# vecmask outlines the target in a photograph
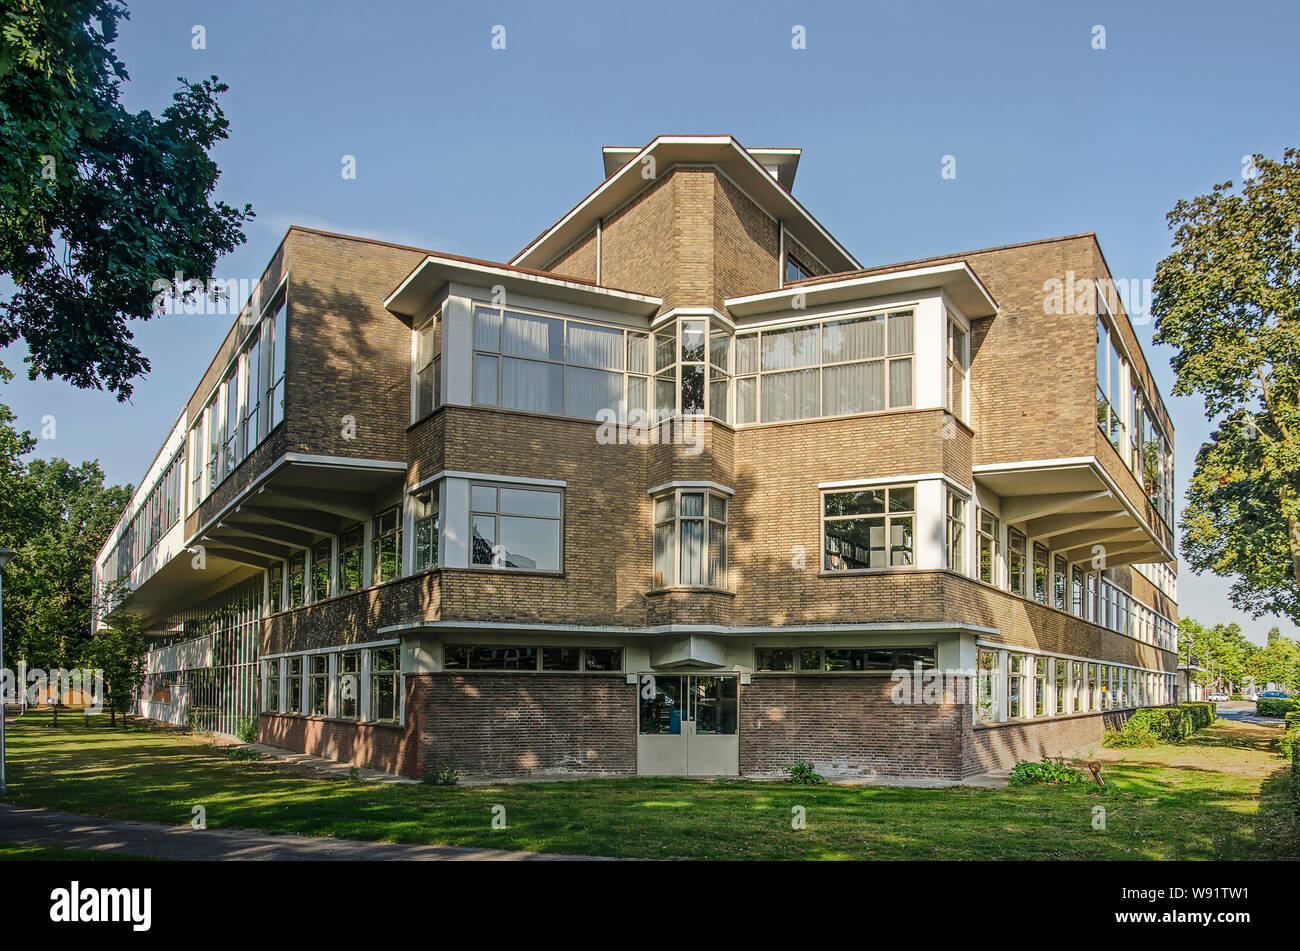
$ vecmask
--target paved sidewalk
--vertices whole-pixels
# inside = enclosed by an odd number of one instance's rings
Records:
[[[36,808],[0,803],[0,841],[69,849],[87,850],[152,859],[214,861],[266,860],[283,861],[514,861],[601,860],[593,857],[442,846],[366,842],[351,840],[284,835],[268,835],[252,831],[228,830],[194,830],[188,825],[176,826],[78,816]]]

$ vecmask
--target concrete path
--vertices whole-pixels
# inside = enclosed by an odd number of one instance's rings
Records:
[[[286,835],[268,835],[253,831],[229,830],[194,830],[188,825],[176,826],[78,816],[36,808],[0,803],[0,842],[83,850],[154,859],[214,861],[266,860],[283,861],[511,861],[606,860],[592,857],[442,846],[383,843]]]

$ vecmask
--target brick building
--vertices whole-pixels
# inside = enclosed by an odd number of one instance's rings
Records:
[[[680,136],[604,151],[605,181],[508,262],[491,262],[291,227],[148,472],[96,567],[100,579],[129,578],[152,638],[143,712],[230,733],[254,716],[261,741],[418,777],[453,757],[464,774],[771,774],[802,758],[831,775],[960,777],[1097,742],[1105,723],[1176,696],[1172,426],[1092,233],[865,269],[791,195],[799,149],[746,149],[729,136]]]

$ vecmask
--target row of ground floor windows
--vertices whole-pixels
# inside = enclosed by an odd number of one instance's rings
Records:
[[[1171,703],[1176,699],[1175,674],[1084,660],[1025,654],[993,649],[980,649],[977,663],[977,717],[982,722],[1054,716]]]
[[[265,659],[262,671],[262,710],[267,713],[304,714],[365,721],[398,722],[401,714],[399,649],[396,645],[353,650],[341,650]]]

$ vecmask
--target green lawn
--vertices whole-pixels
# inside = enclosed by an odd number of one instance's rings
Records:
[[[1295,809],[1287,790],[1285,763],[1269,746],[1278,728],[1220,721],[1184,746],[1101,752],[1108,787],[1027,787],[992,790],[975,788],[799,787],[784,783],[635,779],[449,787],[363,783],[300,777],[268,764],[230,761],[211,747],[185,735],[108,727],[107,721],[68,718],[55,729],[43,713],[30,713],[9,731],[10,800],[81,814],[178,824],[190,822],[192,806],[204,805],[209,826],[348,838],[620,856],[720,859],[1236,859],[1297,857]],[[492,806],[506,807],[507,829],[491,829]],[[791,829],[793,807],[806,809],[807,829]],[[1096,804],[1106,807],[1106,830],[1091,828]]]

